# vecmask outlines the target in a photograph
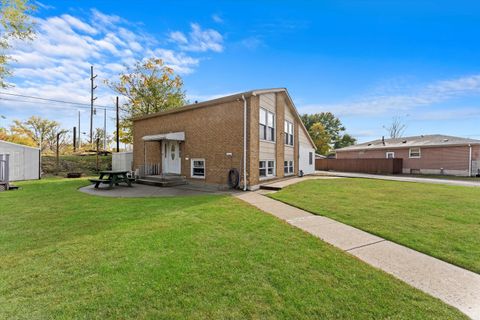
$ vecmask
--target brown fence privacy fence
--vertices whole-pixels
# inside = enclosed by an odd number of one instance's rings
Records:
[[[366,173],[389,174],[398,174],[402,173],[402,159],[397,158],[393,159],[386,159],[382,158],[378,159],[375,158],[371,159],[316,159],[315,166],[316,170],[328,171],[351,172]]]

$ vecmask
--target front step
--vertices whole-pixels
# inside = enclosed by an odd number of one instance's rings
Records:
[[[162,176],[147,176],[136,180],[137,183],[147,185],[163,187],[169,187],[188,184],[187,183],[186,178],[185,176],[175,175],[166,175]]]

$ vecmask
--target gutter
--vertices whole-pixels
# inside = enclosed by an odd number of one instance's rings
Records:
[[[247,144],[247,102],[244,95],[242,93],[242,99],[244,103],[244,122],[243,127],[244,131],[243,133],[244,137],[243,146],[243,176],[244,182],[243,191],[247,191],[246,167]]]

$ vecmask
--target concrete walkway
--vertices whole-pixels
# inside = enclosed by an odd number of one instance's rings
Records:
[[[374,179],[387,180],[409,182],[415,182],[437,184],[442,184],[458,186],[476,187],[480,187],[480,182],[474,181],[451,180],[449,179],[426,178],[418,177],[395,176],[371,174],[358,173],[342,172],[320,171],[316,171],[316,173],[325,176],[340,177],[361,178]]]
[[[351,254],[367,263],[392,275],[416,288],[429,294],[460,310],[473,319],[480,320],[480,275],[455,266],[424,254],[328,218],[311,214],[305,211],[267,197],[263,194],[269,191],[261,191],[237,194],[236,197],[315,236],[332,245]]]
[[[290,185],[298,183],[303,181],[315,179],[337,179],[341,177],[338,177],[334,176],[308,175],[309,176],[300,177],[296,177],[286,178],[278,181],[272,182],[266,182],[261,184],[261,186],[267,186],[271,188],[279,190]]]

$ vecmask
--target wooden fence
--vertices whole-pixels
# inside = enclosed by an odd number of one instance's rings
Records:
[[[399,158],[392,159],[376,158],[370,159],[316,159],[315,166],[316,170],[328,171],[349,172],[384,174],[398,174],[402,173],[402,167],[403,161]]]

